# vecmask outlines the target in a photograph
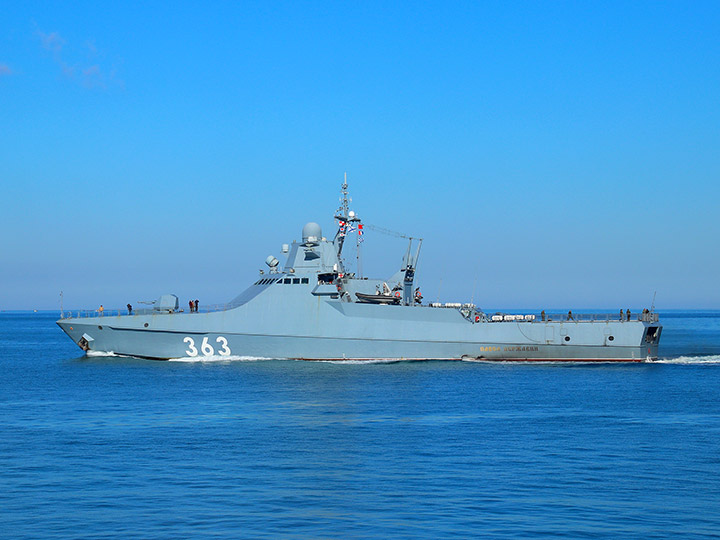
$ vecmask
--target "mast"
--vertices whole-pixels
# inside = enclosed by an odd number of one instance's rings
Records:
[[[361,279],[363,278],[362,267],[361,251],[362,235],[361,224],[358,223],[358,229],[356,232],[356,257],[357,277]]]
[[[342,271],[345,271],[341,258],[342,251],[344,244],[345,238],[348,233],[350,228],[350,224],[358,223],[361,221],[349,207],[349,204],[352,200],[348,195],[347,173],[345,173],[343,183],[341,189],[340,207],[338,208],[334,217],[338,222],[339,227],[335,237],[335,241],[337,248],[338,259],[341,266],[343,266]],[[358,235],[358,272],[360,267],[359,233]]]
[[[347,183],[347,173],[345,173],[343,183],[341,187],[341,196],[340,200],[341,204],[336,212],[335,219],[338,220],[339,229],[336,235],[338,258],[341,254],[345,238],[345,232],[349,216],[348,184]]]

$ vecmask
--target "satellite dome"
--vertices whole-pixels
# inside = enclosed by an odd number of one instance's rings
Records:
[[[274,256],[271,255],[266,258],[265,262],[270,268],[274,268],[278,266],[279,262]]]
[[[317,243],[322,236],[322,231],[320,225],[314,222],[309,222],[303,227],[302,232],[302,237],[303,243]]]

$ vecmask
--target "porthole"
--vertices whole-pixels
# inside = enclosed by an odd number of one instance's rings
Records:
[[[570,340],[570,337],[569,336],[565,336],[564,340],[567,342],[571,341]]]
[[[145,324],[144,322],[144,327],[147,328],[149,326],[147,322]]]
[[[609,341],[613,341],[614,340],[614,336],[610,335],[608,338]]]
[[[98,327],[99,330],[102,330],[103,328],[100,324]]]

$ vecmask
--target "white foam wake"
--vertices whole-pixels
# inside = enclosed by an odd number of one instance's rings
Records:
[[[706,356],[682,356],[674,358],[660,358],[652,363],[679,364],[720,364],[720,355],[708,355]]]
[[[357,365],[358,364],[378,364],[395,363],[402,362],[402,359],[395,359],[387,358],[385,359],[366,359],[330,360],[317,360],[317,362],[325,363]]]
[[[216,362],[247,361],[256,361],[271,360],[271,358],[265,357],[249,356],[227,355],[229,356],[215,355],[208,356],[182,357],[168,359],[168,361],[175,362],[195,363]]]
[[[86,356],[89,357],[120,357],[125,355],[116,354],[115,352],[111,351],[88,350],[87,352],[86,350]]]

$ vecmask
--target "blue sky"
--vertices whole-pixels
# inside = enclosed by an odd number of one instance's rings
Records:
[[[0,22],[0,181],[3,205],[0,215],[0,309],[55,309],[62,289],[66,307],[120,306],[172,292],[207,304],[225,302],[254,280],[267,254],[280,255],[280,245],[298,238],[304,222],[317,220],[330,235],[343,172],[348,172],[354,207],[367,223],[424,237],[418,277],[426,298],[456,301],[473,298],[481,307],[582,308],[646,307],[656,290],[658,308],[720,308],[720,4],[716,2],[350,2],[64,3],[6,3]],[[388,276],[399,268],[404,242],[368,232],[364,246],[366,275]]]

